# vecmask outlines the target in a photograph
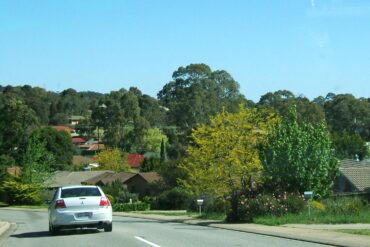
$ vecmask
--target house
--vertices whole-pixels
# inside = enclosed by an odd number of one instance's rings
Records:
[[[51,127],[58,131],[65,131],[69,133],[71,137],[77,137],[78,135],[75,130],[76,129],[67,126],[57,125],[58,126],[53,126]]]
[[[55,188],[63,186],[74,185],[80,185],[84,183],[84,181],[100,176],[104,174],[112,174],[115,172],[109,171],[81,171],[77,172],[63,171],[58,171],[54,173],[54,176],[45,182],[45,185],[49,188]]]
[[[7,172],[11,175],[15,177],[19,177],[21,174],[21,167],[17,166],[11,166],[13,167],[8,167],[7,170]]]
[[[83,116],[70,116],[69,119],[69,124],[74,125],[80,124],[78,123],[85,119],[85,117]]]
[[[150,184],[155,182],[160,181],[161,178],[159,174],[155,172],[138,173],[122,172],[116,172],[110,171],[104,170],[106,171],[80,171],[76,172],[62,171],[55,172],[53,177],[46,181],[45,184],[47,187],[51,189],[63,186],[72,185],[90,184],[91,185],[106,185],[110,184],[114,181],[119,181],[126,185],[130,193],[137,193],[141,197],[145,196],[150,194]]]
[[[114,174],[102,174],[93,178],[84,181],[85,184],[106,185],[110,184],[115,181],[119,181],[127,186],[129,193],[137,193],[141,197],[145,196],[150,194],[150,184],[158,181],[161,179],[160,175],[156,172],[137,173],[123,172],[119,172]]]
[[[334,191],[335,194],[368,194],[370,197],[370,159],[366,160],[358,161],[349,159],[345,159],[340,161],[340,165],[339,169],[340,175],[336,178],[335,182]]]
[[[73,137],[72,139],[72,143],[76,145],[81,145],[85,143],[87,141],[83,138],[79,137]]]

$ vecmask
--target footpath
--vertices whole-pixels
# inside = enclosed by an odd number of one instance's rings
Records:
[[[114,216],[130,217],[155,220],[165,222],[176,222],[210,227],[237,231],[271,236],[309,242],[344,247],[370,247],[370,236],[357,235],[338,232],[335,230],[346,229],[370,229],[370,224],[337,224],[333,225],[307,224],[291,224],[279,226],[268,226],[256,224],[244,223],[226,223],[221,221],[213,220],[195,219],[192,217],[184,215],[178,216],[172,216],[156,214],[125,212],[113,212]],[[0,220],[0,236],[8,230],[11,225],[9,222],[5,222]],[[27,211],[25,210],[45,212],[47,210],[45,209],[3,208],[0,209]]]

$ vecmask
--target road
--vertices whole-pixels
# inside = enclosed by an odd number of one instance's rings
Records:
[[[162,246],[180,247],[189,246],[193,247],[202,246],[222,247],[229,246],[251,246],[255,247],[264,246],[277,246],[292,247],[300,246],[304,247],[325,246],[317,244],[261,235],[213,228],[205,226],[190,225],[172,222],[164,222],[152,220],[124,217],[114,217],[113,226],[113,231],[109,233],[99,230],[90,229],[86,230],[71,230],[65,231],[58,235],[54,236],[49,235],[48,230],[47,213],[43,212],[10,210],[0,210],[0,220],[3,220],[16,223],[16,227],[6,235],[0,239],[0,246],[5,247],[41,247],[46,246],[50,247],[81,246],[85,247],[90,246],[109,246],[155,247]]]

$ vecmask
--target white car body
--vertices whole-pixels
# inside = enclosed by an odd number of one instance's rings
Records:
[[[71,186],[61,187],[56,190],[52,201],[49,206],[49,230],[52,234],[57,233],[60,229],[79,228],[88,228],[95,227],[93,228],[103,229],[107,232],[112,231],[112,207],[107,197],[99,186],[89,186],[79,185],[77,186]]]

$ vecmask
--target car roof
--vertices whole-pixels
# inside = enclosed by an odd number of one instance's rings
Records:
[[[62,189],[77,188],[96,188],[99,186],[93,185],[74,185],[70,186],[65,186],[59,187]]]

